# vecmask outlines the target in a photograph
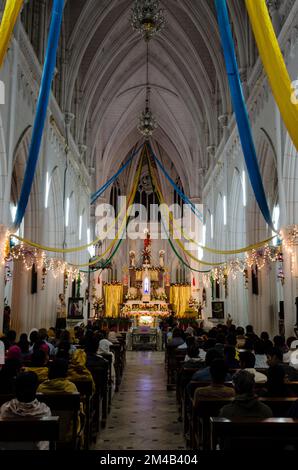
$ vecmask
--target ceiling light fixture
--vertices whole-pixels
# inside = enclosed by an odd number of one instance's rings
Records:
[[[159,0],[135,0],[131,13],[131,19],[130,17],[131,24],[134,30],[139,32],[142,36],[146,42],[149,42],[155,34],[159,33],[164,27],[166,22],[163,9],[159,8]]]
[[[149,83],[149,44],[147,41],[147,56],[146,65],[147,69],[146,76],[146,100],[145,109],[140,116],[139,119],[138,129],[141,134],[147,139],[153,135],[153,133],[158,126],[157,125],[156,119],[153,114],[150,108],[150,95],[151,91]]]

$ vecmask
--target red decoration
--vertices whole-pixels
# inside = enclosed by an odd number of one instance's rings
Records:
[[[192,283],[195,288],[196,282],[195,281],[195,277],[193,277],[193,279]]]

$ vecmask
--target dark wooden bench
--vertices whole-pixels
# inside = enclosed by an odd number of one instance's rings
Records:
[[[100,355],[105,359],[107,360],[108,364],[108,372],[107,393],[107,401],[103,402],[103,409],[102,407],[103,412],[102,419],[103,419],[102,426],[105,427],[106,422],[108,414],[110,413],[112,400],[112,389],[113,385],[112,374],[112,369],[113,365],[112,360],[112,355],[110,354],[101,353]]]
[[[196,407],[192,406],[190,424],[190,446],[194,449],[202,448],[204,450],[209,450],[210,446],[210,417],[217,417],[222,407],[232,402],[234,398],[227,398],[225,399],[207,399],[199,401]],[[274,418],[285,417],[292,404],[298,399],[296,397],[286,398],[278,398],[260,397],[259,400],[271,408]]]
[[[52,417],[36,418],[0,418],[0,441],[8,443],[26,442],[27,443],[31,442],[46,441],[50,441],[50,450],[56,450],[56,443],[59,439],[59,417],[53,416]]]
[[[93,413],[92,403],[93,393],[91,380],[82,380],[80,381],[73,381],[77,388],[84,406],[84,410],[86,417],[85,429],[84,438],[84,449],[87,450],[89,449],[89,445],[92,439],[92,431],[91,427],[92,423],[92,411]]]
[[[186,349],[179,349],[176,347],[171,346],[167,346],[166,351],[166,357],[167,379],[167,390],[176,390],[177,377],[180,370],[183,364],[185,357],[186,353]]]
[[[63,449],[65,448],[78,449],[78,417],[80,409],[80,393],[64,394],[49,394],[37,393],[36,398],[40,401],[45,403],[51,410],[53,416],[59,416],[60,420],[60,429],[59,440],[57,443],[57,449]],[[72,431],[72,437],[70,441],[66,440],[66,435],[70,428]]]
[[[88,367],[93,377],[94,382],[96,387],[95,393],[93,397],[93,412],[92,423],[93,437],[99,432],[101,427],[103,428],[106,426],[106,422],[108,414],[108,397],[109,375],[109,370],[110,366],[108,360],[105,367],[104,365],[95,366],[93,365]]]
[[[125,345],[124,343],[120,341],[119,343],[115,343],[111,346],[110,347],[110,351],[114,353],[115,361],[114,365],[115,369],[116,381],[115,388],[115,392],[118,392],[122,380],[123,370],[124,372],[125,356]]]
[[[258,449],[263,451],[268,449],[281,450],[289,449],[293,450],[298,449],[298,420],[287,418],[270,418],[265,420],[252,418],[235,418],[230,420],[224,418],[210,417],[211,443],[211,450],[216,450],[219,443],[220,449],[229,450],[245,450]]]

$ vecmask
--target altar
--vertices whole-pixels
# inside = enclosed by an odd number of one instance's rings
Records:
[[[147,230],[144,242],[144,248],[142,254],[142,261],[140,265],[136,266],[135,261],[136,255],[134,251],[130,251],[129,283],[127,295],[121,311],[122,316],[131,319],[132,323],[131,329],[127,336],[127,348],[131,350],[136,349],[141,349],[162,350],[162,334],[159,328],[159,324],[162,319],[170,315],[165,288],[164,250],[159,250],[159,261],[158,265],[152,263],[151,256],[151,240],[149,232]]]

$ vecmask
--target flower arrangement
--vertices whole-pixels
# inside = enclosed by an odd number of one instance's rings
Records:
[[[163,305],[159,304],[151,305],[139,303],[139,304],[128,305],[124,305],[121,310],[121,314],[125,316],[125,315],[129,316],[134,315],[146,315],[146,314],[150,315],[154,314],[159,315],[167,315],[168,313],[168,309],[167,305]]]
[[[167,296],[165,292],[163,291],[157,291],[155,295],[157,301],[158,300],[163,301],[167,301]]]
[[[130,291],[129,290],[125,297],[125,300],[136,300],[137,296],[138,295]]]
[[[104,299],[101,297],[95,297],[93,303],[93,307],[95,311],[95,314],[101,313],[104,307]]]

